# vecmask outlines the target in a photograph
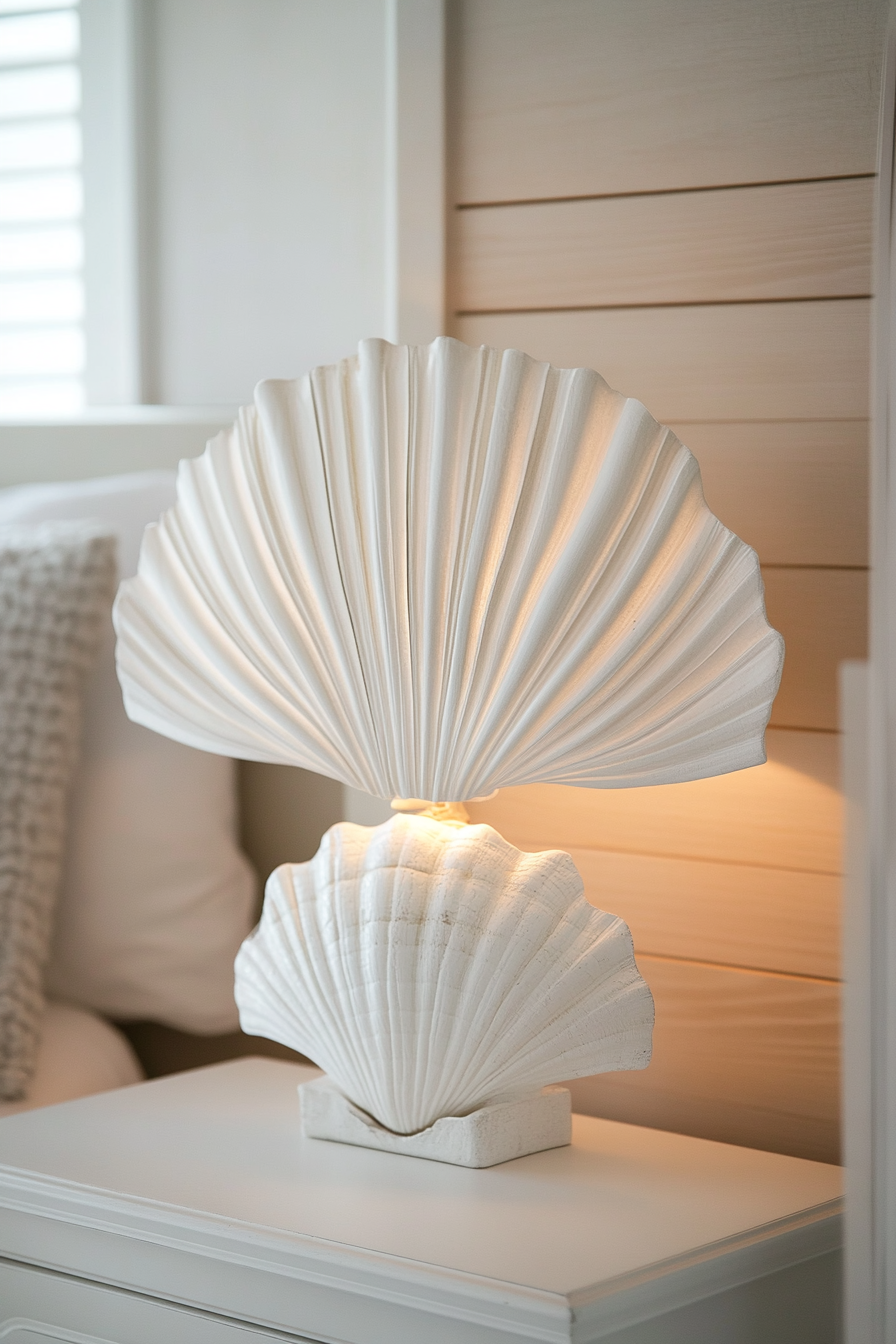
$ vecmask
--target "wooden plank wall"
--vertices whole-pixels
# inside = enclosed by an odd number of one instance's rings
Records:
[[[786,635],[787,663],[768,738],[769,764],[740,774],[672,787],[610,792],[541,787],[508,790],[470,810],[524,848],[562,847],[574,854],[590,900],[627,918],[658,1008],[654,1060],[647,1071],[579,1081],[574,1103],[585,1111],[825,1160],[838,1157],[838,921],[840,854],[836,666],[865,650],[867,416],[871,221],[883,0],[554,0],[456,0],[450,7],[450,331],[468,342],[517,347],[560,365],[590,365],[673,427],[701,461],[708,503],[761,555],[770,620]]]

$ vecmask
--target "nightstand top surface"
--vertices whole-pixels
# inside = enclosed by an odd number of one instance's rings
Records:
[[[198,1215],[245,1237],[325,1248],[352,1248],[566,1296],[643,1274],[649,1267],[692,1257],[696,1248],[747,1241],[758,1233],[832,1215],[843,1184],[838,1167],[593,1118],[575,1117],[573,1146],[524,1157],[488,1170],[474,1170],[301,1137],[296,1086],[313,1071],[282,1062],[252,1057],[0,1120],[0,1205],[24,1182],[40,1191],[41,1207],[50,1212],[54,1190],[69,1203],[80,1196],[111,1211],[142,1210],[157,1222]]]

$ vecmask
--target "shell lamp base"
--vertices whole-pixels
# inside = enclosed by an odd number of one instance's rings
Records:
[[[551,1085],[526,1096],[490,1103],[467,1115],[440,1118],[426,1129],[412,1135],[400,1135],[379,1125],[372,1117],[353,1104],[327,1077],[299,1086],[303,1134],[308,1138],[323,1139],[474,1168],[488,1167],[543,1150],[568,1145],[571,1141],[571,1098],[568,1089]]]

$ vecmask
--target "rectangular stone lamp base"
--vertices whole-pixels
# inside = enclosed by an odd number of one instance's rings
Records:
[[[310,1138],[322,1139],[473,1168],[485,1168],[548,1149],[565,1146],[571,1142],[571,1103],[569,1090],[555,1085],[524,1097],[489,1104],[467,1115],[441,1118],[425,1130],[405,1136],[386,1129],[348,1099],[329,1078],[324,1077],[299,1086],[303,1135]]]

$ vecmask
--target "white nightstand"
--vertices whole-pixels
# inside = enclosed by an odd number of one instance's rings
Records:
[[[247,1059],[0,1120],[0,1341],[4,1344],[46,1344],[47,1340],[125,1344],[226,1344],[268,1338],[379,1344],[510,1344],[515,1341],[604,1341],[625,1344],[824,1344],[839,1338],[840,1169],[834,1167],[600,1120],[575,1118],[573,1145],[484,1170],[473,1170],[300,1137],[296,1085],[313,1071],[273,1060]]]

